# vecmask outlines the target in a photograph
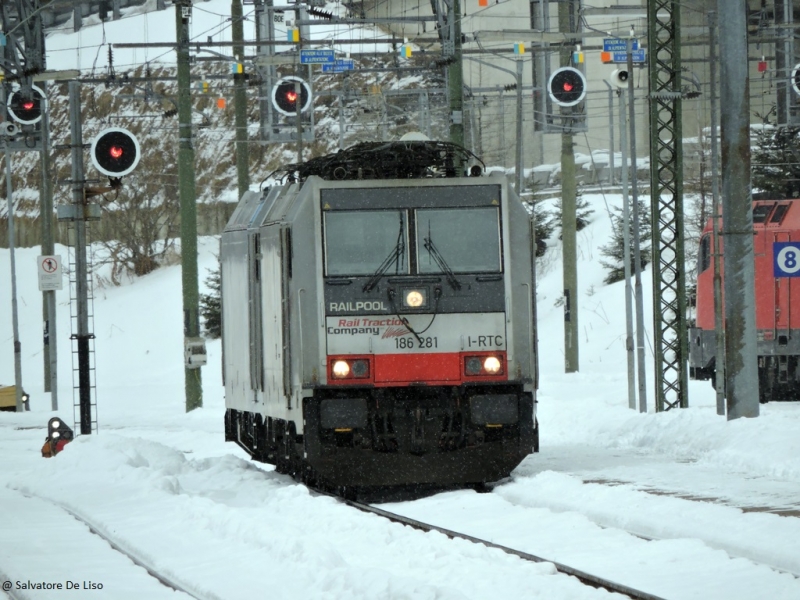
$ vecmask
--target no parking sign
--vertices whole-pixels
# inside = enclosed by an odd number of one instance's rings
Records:
[[[800,242],[773,242],[774,270],[774,277],[800,277]]]

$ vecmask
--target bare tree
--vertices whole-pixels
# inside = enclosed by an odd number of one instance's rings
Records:
[[[180,207],[176,190],[177,174],[174,158],[165,152],[155,150],[143,155],[135,172],[124,179],[124,184],[118,196],[103,204],[105,213],[103,219],[108,241],[102,243],[108,251],[112,269],[111,282],[119,284],[120,276],[127,274],[143,276],[157,269],[168,255],[174,251],[175,240],[178,234]]]

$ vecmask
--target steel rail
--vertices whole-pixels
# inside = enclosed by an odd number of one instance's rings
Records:
[[[152,577],[165,586],[177,592],[181,592],[196,600],[223,600],[215,594],[205,595],[200,595],[196,592],[192,592],[184,585],[167,575],[162,574],[142,559],[125,549],[113,539],[102,532],[99,527],[80,514],[61,503],[35,494],[23,493],[26,497],[38,499],[56,506],[87,527],[90,532],[107,542],[112,549],[125,556],[136,565],[142,568]]]
[[[425,532],[435,531],[441,533],[451,539],[462,539],[491,548],[498,549],[508,554],[516,556],[527,561],[539,563],[547,562],[553,564],[558,572],[575,577],[584,584],[592,587],[606,590],[624,595],[634,600],[666,600],[661,597],[612,581],[603,578],[552,560],[514,549],[479,538],[419,521],[336,495],[315,490],[320,493],[331,496],[356,509],[385,518],[393,522],[403,524]]]

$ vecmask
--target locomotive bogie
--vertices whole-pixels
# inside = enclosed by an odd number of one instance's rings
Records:
[[[503,176],[472,178],[403,180],[327,181],[316,177],[244,196],[221,238],[224,383],[226,390],[226,439],[237,443],[253,456],[307,481],[336,486],[369,486],[479,483],[503,478],[539,444],[535,419],[536,357],[532,223]]]

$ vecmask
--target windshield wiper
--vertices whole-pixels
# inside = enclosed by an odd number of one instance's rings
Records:
[[[400,218],[398,238],[395,247],[385,259],[363,287],[362,292],[370,292],[377,284],[393,263],[395,264],[395,271],[398,275],[401,268],[401,264],[404,263],[405,251],[403,213],[400,211]]]
[[[430,236],[424,238],[423,248],[427,250],[444,274],[450,286],[455,290],[461,289],[461,285],[454,273],[436,247],[433,242]]]

